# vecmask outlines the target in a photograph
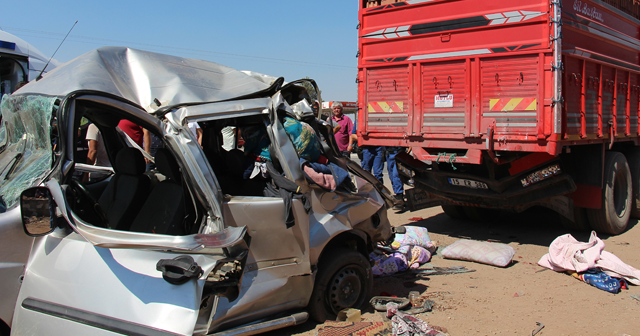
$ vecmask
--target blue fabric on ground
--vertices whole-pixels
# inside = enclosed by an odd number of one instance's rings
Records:
[[[620,281],[625,281],[615,278],[613,278],[598,269],[591,269],[586,272],[580,274],[583,281],[599,289],[615,294],[619,292],[622,286],[621,287]]]

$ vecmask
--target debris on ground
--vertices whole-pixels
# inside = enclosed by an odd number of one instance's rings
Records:
[[[442,250],[441,254],[444,258],[477,262],[494,266],[505,267],[511,263],[515,252],[511,246],[500,243],[475,241],[471,240],[461,239],[448,246]]]
[[[342,322],[361,322],[362,318],[361,315],[361,311],[358,309],[351,308],[347,308],[342,310],[337,314],[337,316],[336,320]]]
[[[537,327],[533,330],[531,336],[536,336],[544,327],[545,329],[545,325],[540,322],[536,322]]]
[[[392,332],[391,323],[387,322],[359,322],[355,323],[351,322],[341,322],[327,321],[322,325],[317,325],[315,335],[320,336],[349,335],[370,336],[391,336]]]
[[[432,311],[435,304],[435,302],[431,300],[426,300],[423,296],[420,304],[411,307],[411,309],[404,311],[403,312],[407,314],[414,315]]]
[[[435,302],[427,299],[419,294],[418,297],[413,299],[413,301],[407,298],[402,298],[387,296],[376,296],[371,299],[370,303],[376,311],[387,311],[387,307],[390,302],[396,305],[396,309],[400,310],[404,313],[413,315],[432,311]]]
[[[585,272],[579,273],[571,271],[566,272],[575,278],[593,286],[599,289],[615,294],[619,293],[621,289],[628,289],[627,283],[624,279],[620,279],[614,278],[608,275],[599,269],[590,269]]]
[[[539,265],[553,270],[557,272],[566,272],[584,282],[603,290],[613,293],[617,293],[622,289],[627,289],[627,282],[636,285],[640,285],[640,271],[625,263],[612,253],[604,251],[605,245],[593,230],[587,243],[577,241],[572,235],[566,234],[558,237],[549,245],[549,253],[545,254],[539,261]]]
[[[412,269],[411,272],[422,277],[426,276],[439,275],[460,274],[464,273],[475,272],[475,269],[468,269],[464,266],[452,266],[448,267],[442,267],[424,268]]]
[[[375,296],[370,300],[370,304],[374,307],[375,310],[382,311],[387,311],[387,303],[395,303],[398,309],[404,309],[410,305],[410,300],[406,298],[402,298],[387,296]]]
[[[405,226],[406,233],[402,234],[395,234],[395,240],[388,246],[378,245],[378,249],[370,254],[370,259],[373,263],[372,270],[374,276],[387,276],[406,271],[408,269],[416,269],[421,265],[431,260],[431,255],[436,252],[437,247],[430,239],[426,228],[409,226]]]
[[[443,336],[446,335],[431,327],[425,322],[418,318],[398,311],[396,303],[387,303],[387,318],[391,319],[392,325],[392,332],[394,336],[427,335]]]

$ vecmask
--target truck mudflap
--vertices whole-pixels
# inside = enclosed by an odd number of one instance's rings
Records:
[[[576,185],[571,177],[562,167],[561,159],[552,160],[516,174],[499,179],[493,179],[452,171],[439,171],[436,166],[427,165],[406,155],[397,157],[398,169],[401,175],[413,179],[415,187],[413,190],[407,190],[408,206],[411,211],[450,203],[495,208],[514,208],[548,199],[555,196],[566,195],[576,190]]]

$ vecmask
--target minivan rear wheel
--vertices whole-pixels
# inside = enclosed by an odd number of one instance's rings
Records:
[[[367,258],[359,252],[346,248],[338,248],[331,251],[320,260],[314,287],[308,307],[310,315],[314,320],[321,323],[329,319],[334,319],[339,311],[348,308],[359,308],[370,295],[373,278],[370,264]]]

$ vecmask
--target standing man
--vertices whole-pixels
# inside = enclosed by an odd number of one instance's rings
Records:
[[[353,123],[351,119],[343,114],[343,107],[341,103],[335,100],[332,105],[333,112],[333,116],[331,120],[338,124],[340,127],[335,134],[335,139],[339,150],[343,156],[349,156],[350,154],[348,149],[350,136],[353,130]]]
[[[96,125],[92,123],[87,127],[86,140],[88,140],[88,146],[89,148],[86,163],[92,165],[106,167],[110,167],[112,166],[105,148],[103,140],[99,130]],[[91,182],[99,180],[107,176],[106,174],[96,173],[90,173],[87,177],[83,178],[84,182],[91,181]]]

